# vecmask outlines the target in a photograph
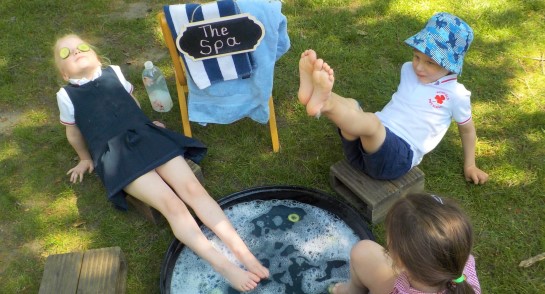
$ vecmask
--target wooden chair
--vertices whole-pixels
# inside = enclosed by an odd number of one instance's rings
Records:
[[[171,31],[167,23],[164,12],[160,12],[158,16],[163,35],[170,54],[175,71],[176,87],[181,115],[184,136],[185,135],[191,138],[192,134],[189,119],[186,95],[188,93],[188,89],[186,77],[186,69],[184,63],[178,54],[178,52],[174,41],[171,37]],[[271,96],[268,103],[269,107],[269,123],[273,149],[274,152],[278,152],[280,148],[273,100],[273,97]]]

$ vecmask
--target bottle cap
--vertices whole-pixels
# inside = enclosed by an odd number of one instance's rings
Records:
[[[153,63],[150,61],[146,61],[144,64],[145,69],[149,69],[153,68]]]

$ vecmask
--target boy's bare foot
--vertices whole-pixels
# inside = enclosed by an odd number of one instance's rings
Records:
[[[216,269],[222,276],[226,278],[231,286],[235,289],[242,292],[252,290],[257,287],[257,285],[260,280],[258,276],[248,271],[246,271],[231,263],[228,264],[228,265],[220,269]]]
[[[301,58],[299,63],[300,83],[300,87],[298,92],[298,96],[300,103],[306,106],[310,99],[314,88],[312,80],[312,74],[315,62],[317,58],[316,52],[312,49],[308,49],[301,54]]]
[[[332,68],[326,63],[321,59],[317,59],[314,64],[312,76],[312,80],[314,88],[310,99],[306,107],[308,115],[313,116],[319,117],[321,113],[322,108],[331,95],[334,82],[334,72]]]

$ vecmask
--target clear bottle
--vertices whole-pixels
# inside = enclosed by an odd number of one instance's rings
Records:
[[[150,100],[153,109],[158,112],[168,112],[172,108],[173,104],[164,76],[158,67],[154,66],[151,61],[146,61],[144,64],[144,69],[142,73],[142,79]]]

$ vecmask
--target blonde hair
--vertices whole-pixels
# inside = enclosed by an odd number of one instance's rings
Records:
[[[97,57],[98,61],[103,65],[105,62],[103,61],[108,61],[105,63],[109,64],[109,60],[99,54],[97,47],[94,46],[88,42],[83,38],[77,34],[73,33],[67,33],[58,38],[57,39],[52,49],[53,50],[54,58],[54,62],[56,66],[58,71],[60,71],[61,70],[60,65],[61,59],[58,53],[60,49],[59,46],[60,42],[65,39],[70,38],[77,38],[88,44],[93,51]]]

